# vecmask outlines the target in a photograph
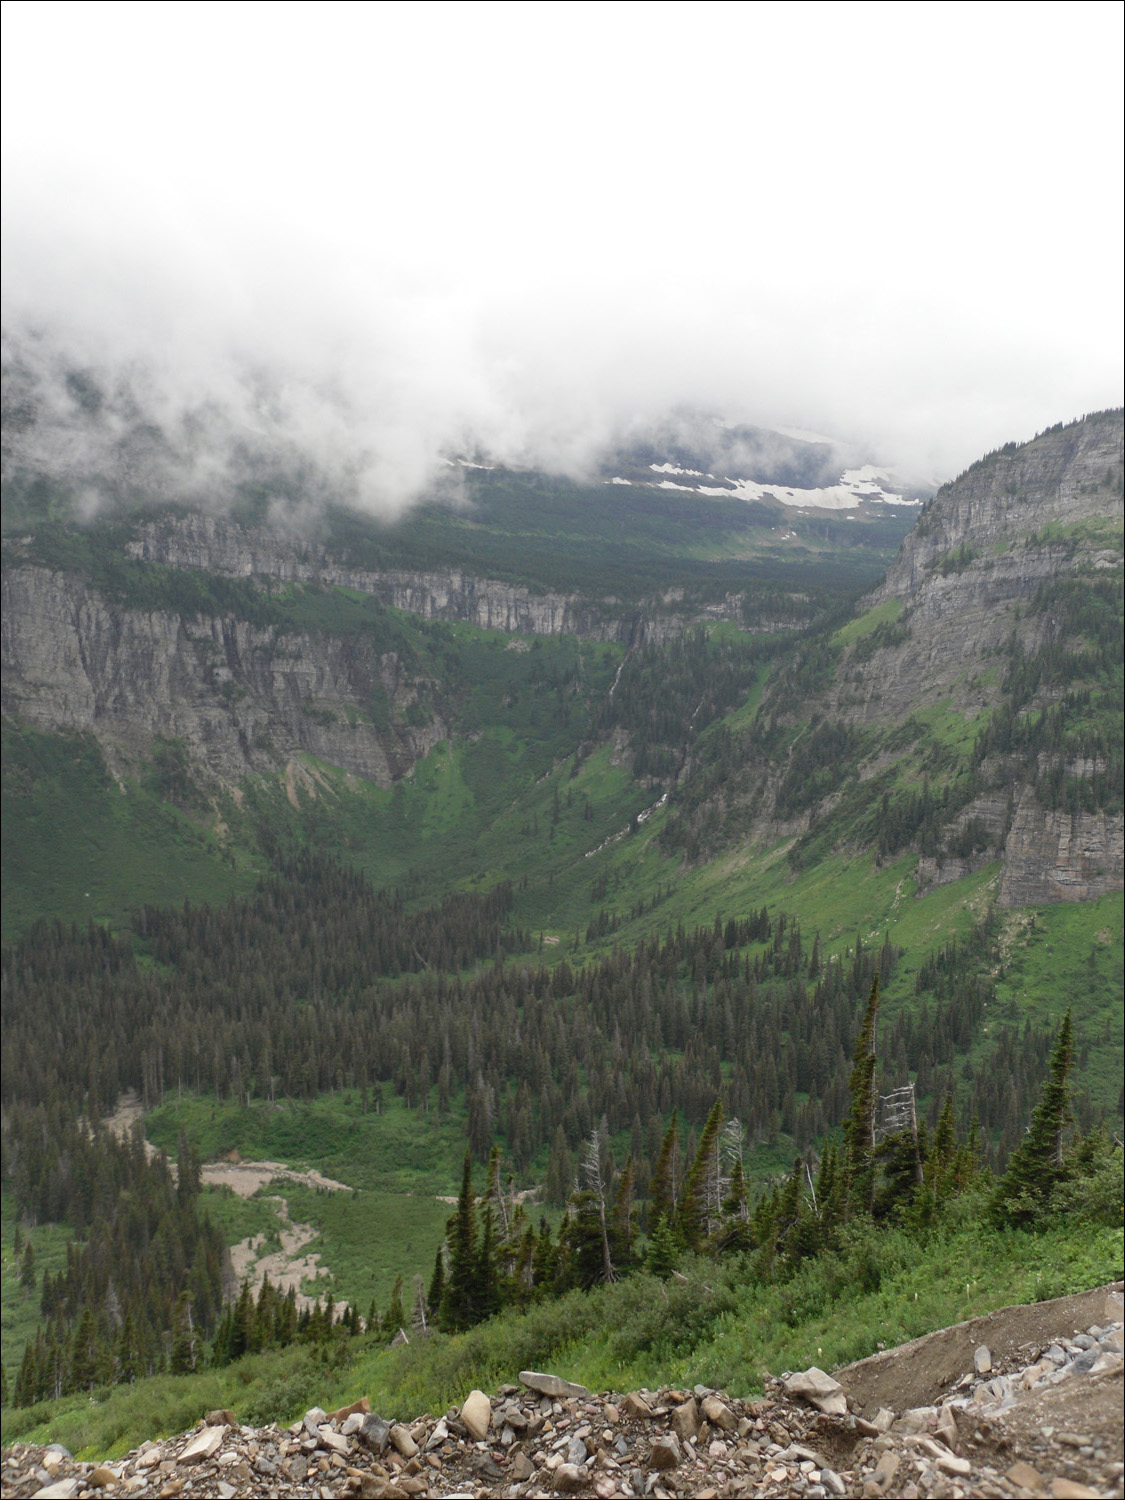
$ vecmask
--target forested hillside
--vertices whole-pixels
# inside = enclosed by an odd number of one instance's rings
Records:
[[[22,1405],[259,1351],[438,1324],[445,1333],[627,1275],[663,1277],[698,1255],[758,1295],[825,1270],[865,1235],[874,1266],[897,1234],[922,1253],[931,1233],[1019,1234],[1049,1211],[1063,1234],[1112,1223],[1122,1105],[1122,415],[1103,412],[992,455],[935,496],[893,561],[890,510],[845,522],[756,503],[639,485],[591,487],[471,470],[467,508],[434,503],[385,532],[343,512],[326,514],[317,534],[271,529],[252,494],[237,519],[128,504],[83,526],[58,496],[20,487],[5,526],[3,1117],[5,1367]],[[206,1169],[253,1158],[330,1175],[333,1200],[300,1186],[237,1200]],[[280,1293],[256,1266],[254,1239],[280,1245],[299,1212],[323,1262]],[[140,1120],[132,1136],[101,1125],[135,1094]],[[395,1244],[394,1268],[371,1270],[381,1240]],[[407,1194],[451,1202],[419,1219]]]

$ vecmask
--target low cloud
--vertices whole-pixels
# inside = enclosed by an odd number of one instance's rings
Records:
[[[1093,5],[1029,13],[1016,37],[999,5],[657,8],[641,34],[631,7],[283,7],[264,31],[255,7],[169,4],[7,6],[3,313],[8,407],[37,411],[36,424],[9,423],[9,455],[85,483],[91,496],[123,486],[221,503],[251,474],[314,504],[331,495],[389,516],[440,481],[451,453],[589,475],[608,449],[688,408],[735,423],[812,429],[920,479],[945,477],[991,446],[1122,398],[1120,352],[1104,335],[1120,308],[1118,8]]]

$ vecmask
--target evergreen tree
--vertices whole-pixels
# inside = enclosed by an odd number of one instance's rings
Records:
[[[722,1099],[716,1099],[706,1120],[692,1166],[687,1176],[676,1216],[676,1230],[678,1239],[687,1249],[698,1250],[719,1226],[721,1204],[723,1199],[720,1165],[720,1135],[723,1119]]]
[[[674,1219],[677,1198],[675,1177],[678,1136],[678,1112],[673,1110],[671,1120],[662,1140],[658,1157],[650,1182],[649,1195],[649,1222],[650,1234],[654,1232],[657,1224],[662,1221],[671,1226]]]
[[[997,1185],[992,1204],[992,1214],[997,1223],[1032,1228],[1046,1210],[1053,1191],[1065,1179],[1064,1134],[1072,1116],[1069,1093],[1068,1076],[1074,1060],[1072,1014],[1068,1009],[1059,1030],[1051,1056],[1048,1073],[1026,1134],[1010,1158],[1007,1170]]]
[[[458,1331],[469,1327],[477,1321],[474,1295],[476,1288],[476,1215],[472,1181],[471,1154],[467,1149],[464,1158],[462,1183],[456,1211],[452,1221],[450,1241],[450,1261],[441,1308],[442,1326],[452,1331]]]
[[[392,1339],[404,1328],[407,1320],[403,1297],[404,1283],[401,1275],[396,1278],[393,1288],[390,1301],[382,1322],[384,1334]]]
[[[194,1372],[197,1366],[197,1346],[189,1294],[185,1289],[177,1300],[174,1316],[169,1370],[171,1374],[186,1374]]]
[[[853,1055],[853,1065],[849,1081],[849,1110],[843,1126],[844,1147],[845,1213],[869,1212],[873,1205],[875,1184],[874,1155],[878,1095],[875,1083],[876,1057],[875,1045],[879,1000],[879,978],[877,973],[872,982],[862,1024]],[[857,961],[861,941],[857,938]]]

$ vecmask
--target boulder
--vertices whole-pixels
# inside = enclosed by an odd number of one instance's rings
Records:
[[[646,1399],[638,1392],[633,1392],[626,1395],[621,1402],[621,1406],[627,1416],[635,1419],[652,1417],[652,1408]]]
[[[460,1409],[460,1419],[474,1441],[481,1441],[486,1437],[491,1419],[491,1407],[488,1395],[477,1389],[473,1389]]]
[[[671,1423],[673,1430],[681,1443],[685,1443],[691,1438],[698,1435],[700,1425],[699,1418],[699,1412],[694,1398],[691,1398],[674,1408],[671,1416]]]
[[[829,1415],[845,1415],[847,1407],[842,1385],[817,1367],[811,1367],[805,1371],[790,1375],[783,1382],[786,1393],[804,1400],[817,1409]]]
[[[680,1446],[674,1434],[668,1434],[657,1439],[653,1444],[650,1457],[650,1464],[653,1469],[667,1471],[675,1468],[680,1464],[682,1456]]]
[[[391,1424],[377,1414],[371,1413],[364,1416],[356,1435],[362,1444],[379,1457],[384,1453],[390,1440]]]
[[[585,1386],[571,1382],[549,1373],[526,1370],[520,1372],[519,1379],[523,1385],[544,1395],[554,1398],[571,1398],[584,1399],[589,1396],[589,1391]]]
[[[204,1426],[195,1436],[179,1456],[179,1464],[194,1464],[210,1458],[218,1451],[226,1431],[225,1426]]]
[[[707,1395],[702,1402],[702,1413],[705,1419],[713,1426],[725,1432],[732,1432],[736,1430],[738,1424],[737,1419],[729,1407],[717,1397],[713,1395]]]
[[[984,1375],[990,1373],[992,1369],[992,1360],[990,1351],[987,1346],[982,1345],[974,1352],[974,1368],[977,1375]]]
[[[368,1397],[363,1397],[352,1404],[339,1408],[328,1414],[329,1422],[341,1423],[351,1416],[356,1415],[365,1415],[371,1412],[370,1401]]]
[[[584,1467],[580,1467],[572,1463],[564,1463],[555,1470],[553,1482],[555,1491],[561,1493],[574,1493],[583,1488],[587,1482],[588,1476]]]
[[[403,1458],[408,1460],[416,1456],[419,1450],[410,1430],[404,1424],[395,1424],[390,1430],[390,1441]]]

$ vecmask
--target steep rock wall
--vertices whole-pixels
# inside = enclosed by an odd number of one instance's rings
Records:
[[[70,575],[24,566],[5,571],[3,578],[3,710],[44,731],[93,731],[113,761],[126,763],[147,749],[155,736],[184,739],[211,772],[226,779],[273,768],[300,750],[387,786],[448,732],[439,718],[418,727],[397,724],[378,730],[365,712],[379,687],[394,708],[405,709],[416,695],[417,683],[406,680],[393,653],[379,654],[366,642],[261,629],[229,617],[188,621],[174,614],[115,607]]]

